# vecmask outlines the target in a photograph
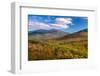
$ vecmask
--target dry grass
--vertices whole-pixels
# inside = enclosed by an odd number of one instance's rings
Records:
[[[60,40],[29,40],[28,49],[28,59],[29,61],[36,60],[46,60],[61,59],[72,59],[83,58],[87,58],[88,56],[87,40],[78,40],[74,41]]]

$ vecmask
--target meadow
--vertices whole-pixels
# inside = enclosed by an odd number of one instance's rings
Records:
[[[38,60],[48,60],[63,59],[77,59],[84,58],[88,58],[88,48],[87,44],[88,46],[88,42],[85,36],[85,39],[68,39],[70,40],[66,39],[58,39],[60,40],[54,39],[40,40],[38,39],[28,40],[28,59],[29,61]]]

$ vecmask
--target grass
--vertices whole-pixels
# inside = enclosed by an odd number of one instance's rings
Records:
[[[88,51],[87,44],[87,40],[79,40],[75,41],[61,40],[40,40],[36,39],[34,40],[28,40],[28,59],[29,61],[36,60],[47,60],[62,59],[75,59],[84,58],[88,58]]]

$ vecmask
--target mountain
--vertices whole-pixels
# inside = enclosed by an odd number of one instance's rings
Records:
[[[39,30],[28,32],[28,36],[29,40],[31,40],[35,38],[36,39],[48,39],[59,38],[64,36],[68,34],[69,33],[67,33],[63,31],[54,29],[48,30],[39,29]]]
[[[79,31],[77,32],[88,32],[88,29],[84,29]]]
[[[88,29],[83,29],[85,30],[82,30],[75,32],[71,34],[66,35],[60,38],[56,38],[59,40],[63,40],[74,41],[84,40],[87,40],[88,36]]]
[[[28,35],[33,35],[40,34],[44,34],[51,33],[58,32],[60,31],[55,29],[47,30],[40,29],[38,30],[29,32]]]

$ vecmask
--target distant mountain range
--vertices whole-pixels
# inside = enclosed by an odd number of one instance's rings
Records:
[[[53,29],[49,30],[45,30],[41,29],[40,30],[32,31],[28,32],[28,36],[29,40],[36,39],[73,39],[78,38],[76,39],[80,38],[84,37],[82,38],[87,38],[87,33],[88,29],[81,30],[73,33],[72,34],[59,30]]]
[[[28,35],[29,39],[35,39],[33,38],[40,39],[48,39],[59,38],[64,36],[68,34],[68,33],[63,31],[54,29],[49,30],[45,30],[41,29],[39,30],[28,32]]]
[[[27,34],[30,35],[34,35],[41,34],[54,33],[63,33],[61,32],[65,33],[62,31],[54,29],[48,30],[47,30],[40,29],[35,31],[31,31]]]

